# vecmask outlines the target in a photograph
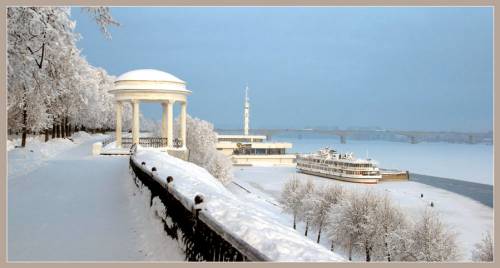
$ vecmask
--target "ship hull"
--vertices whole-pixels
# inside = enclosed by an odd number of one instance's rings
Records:
[[[312,175],[329,178],[332,179],[344,181],[357,183],[372,184],[376,184],[378,183],[380,179],[378,178],[357,178],[349,177],[339,176],[312,171],[300,169],[297,169],[297,171],[306,174]]]

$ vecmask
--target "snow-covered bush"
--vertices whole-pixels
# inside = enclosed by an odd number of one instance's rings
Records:
[[[206,121],[187,115],[186,122],[186,146],[189,151],[189,155],[188,160],[206,169],[210,173],[224,184],[228,184],[233,178],[232,169],[232,164],[230,159],[216,149],[217,137],[212,124]],[[176,120],[176,124],[179,125],[179,120]]]
[[[473,261],[486,262],[493,262],[493,240],[490,232],[487,232],[479,243],[475,244],[474,248],[472,252],[472,259]]]

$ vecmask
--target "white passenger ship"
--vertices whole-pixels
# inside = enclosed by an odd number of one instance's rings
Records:
[[[341,154],[328,148],[323,148],[316,153],[310,154],[298,155],[296,159],[296,167],[299,172],[351,182],[366,183],[378,183],[382,178],[380,171],[375,162],[371,159],[356,159],[352,153],[346,154]]]

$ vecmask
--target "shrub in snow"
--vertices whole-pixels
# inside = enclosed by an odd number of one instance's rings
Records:
[[[297,217],[302,208],[302,194],[301,189],[302,185],[299,179],[299,174],[293,174],[291,178],[284,184],[282,191],[280,200],[284,207],[284,211],[293,215],[293,228],[296,229],[296,225]]]
[[[492,237],[490,232],[487,232],[479,243],[475,244],[474,248],[472,252],[472,260],[474,261],[487,262],[493,262],[493,242]]]
[[[229,158],[216,149],[217,137],[212,124],[206,121],[187,115],[186,122],[186,146],[189,151],[189,155],[188,160],[206,169],[211,174],[224,184],[228,184],[233,178],[232,169],[232,163]],[[179,129],[179,120],[176,120],[177,129]]]

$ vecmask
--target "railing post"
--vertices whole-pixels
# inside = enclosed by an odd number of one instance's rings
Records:
[[[203,195],[199,194],[195,196],[194,199],[193,214],[195,214],[195,217],[198,218],[199,212],[200,211],[203,209],[204,203],[203,205],[204,199]]]
[[[166,188],[167,186],[167,191],[170,192],[171,192],[171,188],[173,187],[173,178],[172,176],[168,176],[166,179],[167,183]]]

